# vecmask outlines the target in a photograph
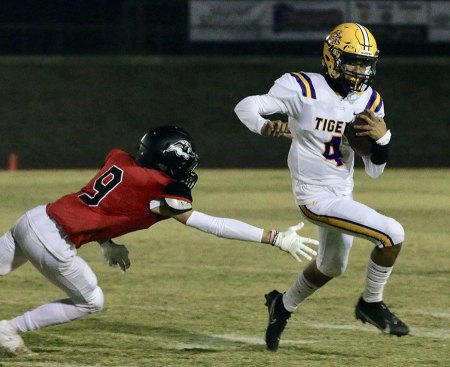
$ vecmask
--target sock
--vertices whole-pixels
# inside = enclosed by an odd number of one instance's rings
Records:
[[[283,296],[283,303],[286,309],[290,312],[294,312],[297,308],[303,301],[314,293],[317,289],[319,288],[307,280],[302,272],[299,276],[295,283],[289,288]]]
[[[89,313],[83,311],[79,308],[69,299],[65,299],[45,304],[31,311],[27,312],[11,320],[9,322],[21,332],[25,332],[52,325],[65,323],[84,316]]]
[[[383,294],[384,288],[390,275],[392,271],[393,267],[384,267],[376,264],[370,259],[368,264],[366,278],[365,288],[362,297],[365,301],[370,303],[375,302],[379,302],[383,300]]]

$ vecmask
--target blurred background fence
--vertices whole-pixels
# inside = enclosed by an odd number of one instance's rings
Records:
[[[110,147],[116,147],[133,151],[141,135],[148,129],[161,124],[174,123],[189,129],[196,139],[203,167],[279,167],[285,165],[288,141],[264,138],[251,133],[238,121],[233,111],[235,104],[246,95],[266,93],[274,81],[285,72],[301,70],[320,72],[322,40],[334,25],[346,21],[360,21],[373,31],[381,49],[381,57],[374,86],[383,96],[386,107],[386,119],[394,134],[391,164],[395,166],[449,166],[450,27],[450,1],[187,1],[114,0],[84,1],[19,1],[1,0],[0,5],[0,131],[2,138],[0,157],[6,162],[10,153],[17,153],[21,168],[65,168],[98,167]]]

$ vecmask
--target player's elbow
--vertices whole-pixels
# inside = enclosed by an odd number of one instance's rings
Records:
[[[366,174],[373,179],[377,179],[378,178],[382,175],[382,171],[380,172],[375,172],[371,170],[366,170]]]
[[[378,165],[371,162],[365,164],[365,171],[367,175],[373,179],[377,179],[378,178],[383,174],[386,163],[380,164]]]

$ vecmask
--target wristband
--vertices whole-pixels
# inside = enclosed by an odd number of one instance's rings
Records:
[[[279,231],[275,230],[272,230],[269,238],[269,243],[273,246],[274,246],[279,234]]]
[[[377,140],[376,139],[376,144],[383,146],[389,144],[389,143],[391,139],[391,134],[390,130],[386,130],[388,131],[382,137]]]

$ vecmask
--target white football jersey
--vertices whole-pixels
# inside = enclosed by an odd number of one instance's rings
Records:
[[[379,93],[369,87],[366,91],[358,95],[353,93],[344,98],[334,92],[320,73],[293,72],[285,74],[276,80],[268,94],[248,97],[244,99],[236,106],[235,111],[239,118],[251,131],[260,133],[262,127],[267,120],[261,116],[277,113],[287,114],[288,118],[289,130],[294,135],[288,157],[288,163],[293,179],[306,184],[332,186],[339,185],[348,189],[353,186],[354,153],[343,134],[347,123],[353,120],[355,114],[361,113],[365,109],[369,109],[375,112],[379,117],[384,117],[384,108],[383,101]],[[375,165],[370,161],[370,157],[363,157],[367,173],[374,178],[382,173],[385,165]]]

